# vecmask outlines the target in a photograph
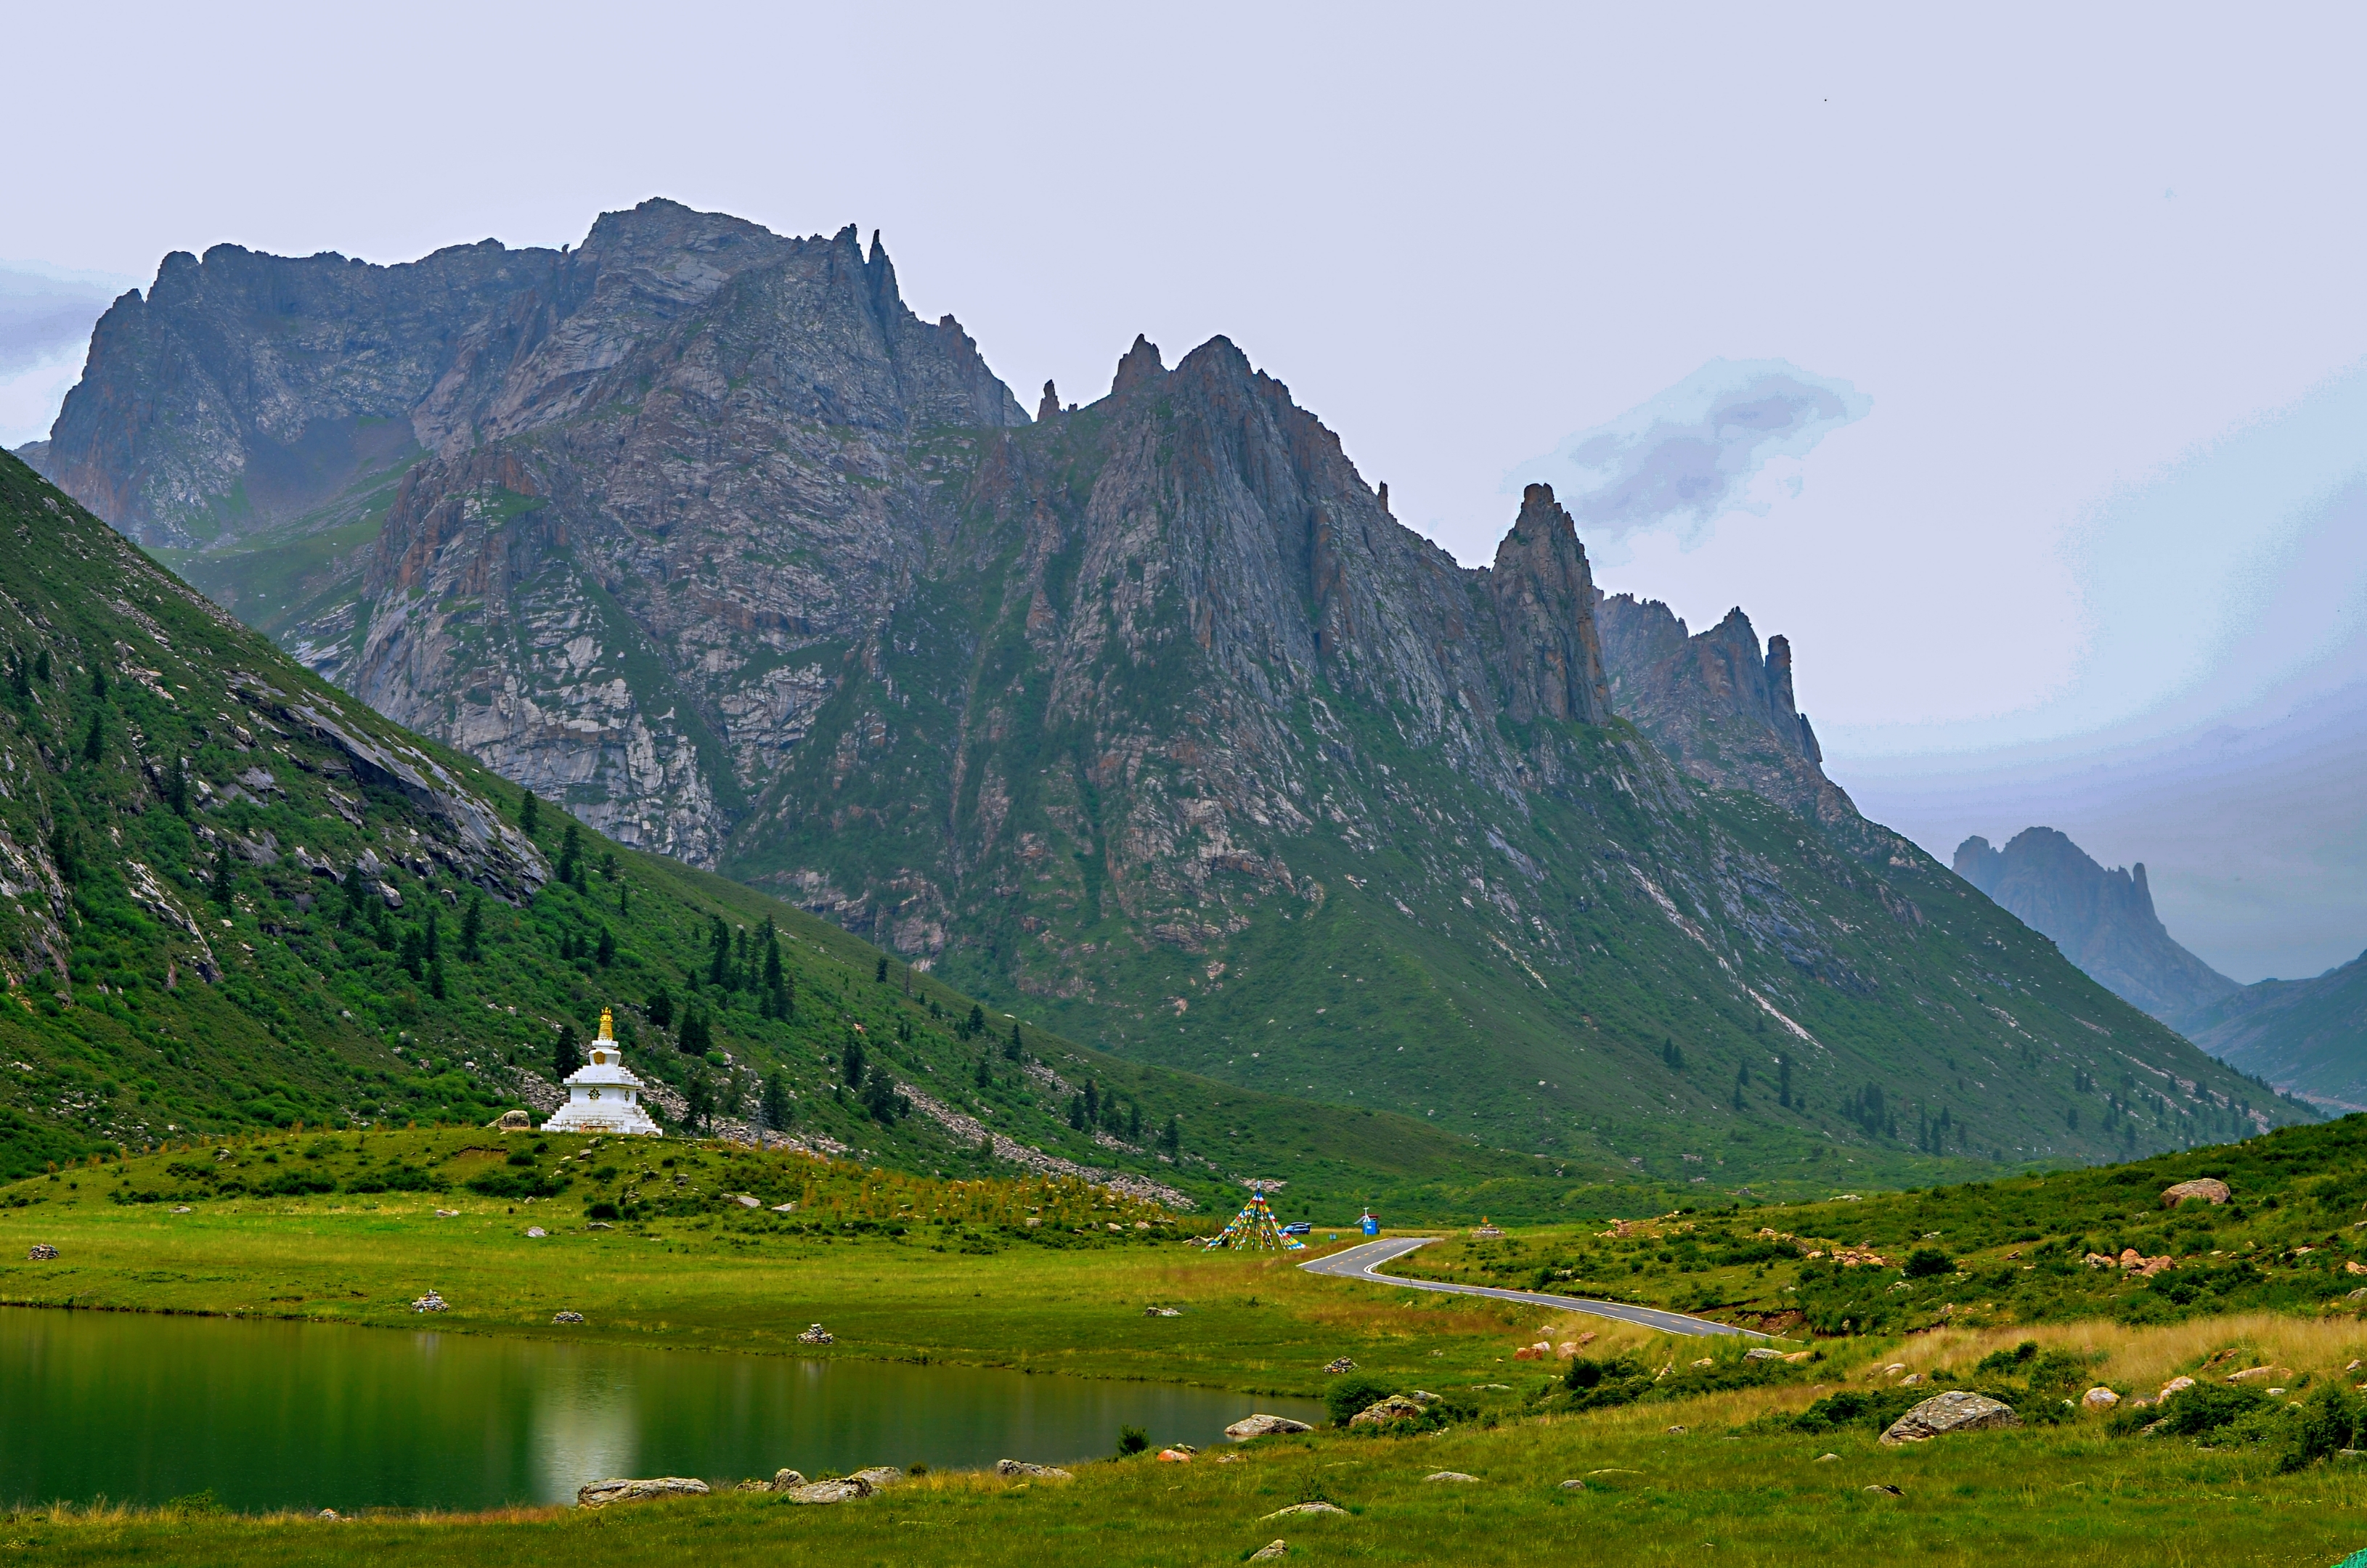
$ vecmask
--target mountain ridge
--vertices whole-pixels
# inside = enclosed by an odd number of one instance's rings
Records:
[[[600,829],[770,888],[980,994],[1138,1060],[1319,1100],[1380,1105],[1519,1146],[1707,1183],[1715,1171],[2105,1156],[2136,1135],[2177,1144],[2231,1122],[2296,1115],[2106,995],[2013,920],[1961,903],[1960,883],[1832,787],[1793,694],[1791,647],[1736,615],[1693,637],[1662,608],[1600,595],[1566,509],[1532,486],[1489,565],[1470,570],[1395,519],[1322,423],[1222,337],[1168,365],[1138,337],[1099,400],[1027,420],[957,327],[900,315],[885,251],[841,234],[791,243],[669,204],[645,204],[447,332],[436,390],[408,418],[436,438],[302,515],[259,519],[223,546],[165,552],[349,691],[560,799]],[[96,358],[91,410],[166,396],[132,360]],[[2081,1120],[2078,1099],[2141,1069],[2162,1092]],[[366,328],[366,294],[347,314],[273,332]]]

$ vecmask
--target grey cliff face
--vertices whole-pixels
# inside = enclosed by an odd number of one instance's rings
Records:
[[[1954,852],[1955,873],[2033,929],[2053,940],[2074,964],[2124,999],[2176,1027],[2198,1010],[2228,997],[2240,988],[2172,940],[2154,909],[2143,864],[2108,870],[2092,860],[2067,836],[2050,828],[2031,828],[2015,836],[2001,852],[1978,836],[1969,837]]]
[[[1748,791],[1827,825],[1852,822],[1857,816],[1846,795],[1821,772],[1821,750],[1810,724],[1795,706],[1791,647],[1784,636],[1769,637],[1763,654],[1750,619],[1738,606],[1712,629],[1693,636],[1666,604],[1622,594],[1597,598],[1596,607],[1612,703],[1620,716],[1631,719],[1689,774],[1716,788]]]

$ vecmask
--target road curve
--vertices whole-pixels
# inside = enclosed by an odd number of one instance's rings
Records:
[[[1365,1280],[1396,1288],[1486,1297],[1600,1316],[1682,1336],[1706,1337],[1740,1335],[1765,1339],[1764,1334],[1661,1309],[1555,1294],[1419,1280],[1378,1273],[1378,1268],[1435,1240],[1435,1236],[1394,1238],[1367,1242],[1299,1266],[1309,1273]]]

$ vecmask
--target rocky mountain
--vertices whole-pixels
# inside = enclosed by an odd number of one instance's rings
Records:
[[[1490,566],[1469,570],[1397,521],[1319,420],[1221,337],[1169,364],[1138,339],[1097,401],[1025,417],[956,323],[912,317],[877,239],[782,240],[738,221],[656,202],[603,219],[572,253],[445,252],[421,276],[478,278],[431,331],[382,322],[397,282],[336,259],[186,261],[105,342],[183,344],[204,378],[99,353],[42,460],[108,505],[178,493],[151,474],[214,474],[124,525],[181,530],[167,557],[350,693],[551,795],[606,831],[773,890],[957,983],[1136,1060],[1319,1101],[1395,1110],[1475,1142],[1614,1162],[1683,1183],[1917,1168],[1941,1157],[2092,1158],[2300,1115],[2111,996],[1825,782],[1780,637],[1764,650],[1740,615],[1695,637],[1660,606],[1600,599],[1570,518],[1543,485],[1529,489]],[[397,422],[332,496],[277,502],[236,485],[344,420]],[[289,349],[345,336],[398,412]],[[323,299],[291,280],[374,277]]]
[[[1737,606],[1715,627],[1693,636],[1665,604],[1622,594],[1598,597],[1595,606],[1613,704],[1687,773],[1711,787],[1753,793],[1825,824],[1845,824],[1858,816],[1848,796],[1823,773],[1821,750],[1808,720],[1795,706],[1790,642],[1782,635],[1769,637],[1763,653],[1749,617]]]
[[[2058,830],[2033,827],[2015,836],[2001,851],[1976,835],[1958,846],[1954,862],[1956,873],[2034,930],[2053,940],[2071,962],[2122,998],[2173,1026],[2241,988],[2173,941],[2154,909],[2144,865],[2105,870]]]
[[[1289,1208],[1391,1199],[1416,1212],[1551,1211],[1572,1193],[1572,1175],[1400,1117],[1285,1100],[1109,1057],[998,1014],[813,918],[742,886],[601,840],[463,756],[410,734],[311,675],[7,456],[0,456],[0,1176],[13,1178],[102,1149],[177,1144],[263,1126],[366,1126],[404,1121],[481,1122],[505,1107],[555,1107],[561,1025],[588,1039],[602,1007],[614,1007],[629,1059],[672,1128],[704,1127],[912,1169],[1083,1178],[1188,1207],[1229,1208],[1244,1177],[1287,1182]],[[291,1167],[279,1191],[316,1190]],[[1622,1174],[1600,1161],[1580,1180]]]

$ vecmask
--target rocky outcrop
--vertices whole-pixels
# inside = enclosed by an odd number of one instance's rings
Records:
[[[645,1479],[612,1479],[588,1483],[579,1488],[577,1495],[578,1506],[595,1509],[623,1502],[652,1500],[674,1496],[707,1495],[710,1489],[703,1480],[680,1477],[663,1477]]]
[[[1999,851],[1980,836],[1968,837],[1955,851],[1954,870],[1964,878],[2038,932],[2053,940],[2068,959],[2117,995],[2173,1026],[2240,988],[2172,940],[2154,909],[2144,865],[2106,870],[2056,829],[2026,829]]]
[[[2176,1183],[2165,1189],[2160,1197],[2164,1207],[2176,1208],[2190,1200],[2200,1200],[2214,1206],[2226,1204],[2232,1195],[2230,1187],[2224,1181],[2214,1178],[2201,1178]]]
[[[1611,717],[1612,705],[1593,612],[1597,595],[1573,524],[1546,484],[1527,485],[1519,514],[1500,545],[1485,586],[1496,607],[1506,712],[1518,724],[1542,717],[1599,725]]]
[[[1768,638],[1763,653],[1750,621],[1738,606],[1715,627],[1693,636],[1665,604],[1621,594],[1598,597],[1596,611],[1611,705],[1620,716],[1631,720],[1688,773],[1712,787],[1750,792],[1827,825],[1853,821],[1857,816],[1846,795],[1823,773],[1820,749],[1812,728],[1795,702],[1791,644],[1782,635]]]
[[[1892,1423],[1880,1436],[1880,1443],[1891,1447],[1928,1440],[1937,1437],[1969,1431],[2020,1426],[2020,1417],[2010,1406],[1986,1395],[1964,1391],[1949,1391],[1919,1403]]]
[[[1244,1442],[1266,1436],[1304,1433],[1314,1429],[1308,1424],[1285,1417],[1263,1413],[1251,1415],[1225,1427],[1225,1436],[1233,1442]]]

